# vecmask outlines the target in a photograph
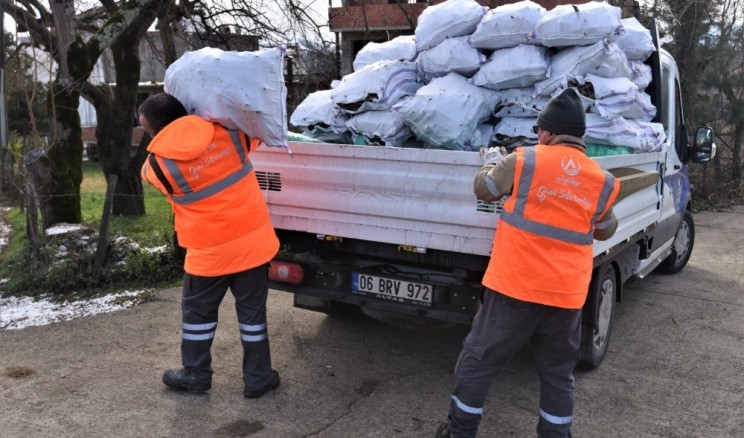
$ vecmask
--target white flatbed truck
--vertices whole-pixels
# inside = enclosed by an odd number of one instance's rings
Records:
[[[340,316],[359,311],[387,322],[426,325],[439,322],[470,324],[478,308],[482,276],[487,266],[500,206],[476,200],[471,183],[481,164],[478,152],[311,143],[291,143],[292,156],[283,150],[262,148],[253,153],[252,160],[283,247],[269,269],[271,288],[294,293],[294,306]],[[713,155],[712,130],[699,127],[693,148],[688,146],[676,63],[668,53],[660,49],[647,62],[652,65],[653,81],[647,90],[657,108],[657,120],[666,128],[666,140],[659,152],[599,157],[594,159],[604,168],[625,179],[644,179],[646,187],[622,199],[614,206],[619,225],[613,238],[594,243],[594,271],[583,315],[581,365],[585,368],[598,367],[606,353],[616,306],[622,296],[622,286],[630,277],[644,277],[656,268],[673,273],[685,267],[694,245],[694,225],[691,210],[691,189],[687,172],[687,161],[706,162]]]

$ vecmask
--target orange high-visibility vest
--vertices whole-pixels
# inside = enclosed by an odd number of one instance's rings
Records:
[[[578,149],[563,145],[538,146],[516,149],[517,159],[512,194],[504,203],[496,231],[489,264],[483,279],[484,286],[516,299],[569,309],[580,309],[585,302],[593,266],[593,254],[592,250],[594,225],[608,210],[617,196],[620,186],[618,181]]]
[[[248,154],[261,143],[254,138],[248,146],[244,134],[194,116],[186,116],[172,122],[156,135],[148,148],[150,154],[142,169],[142,177],[167,195],[175,215],[175,227],[180,245],[187,249],[185,268],[187,273],[203,276],[217,276],[243,271],[269,262],[278,251],[279,243],[270,221],[268,208],[265,203]]]

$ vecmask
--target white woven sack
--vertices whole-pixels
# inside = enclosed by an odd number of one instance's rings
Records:
[[[537,23],[533,34],[531,38],[547,47],[555,47],[581,45],[590,45],[606,38],[613,40],[623,33],[621,18],[621,9],[603,2],[590,2],[585,4],[575,5],[560,5],[545,13]]]
[[[530,139],[537,139],[537,135],[533,131],[533,127],[536,123],[536,118],[520,118],[508,117],[503,119],[496,125],[494,135],[501,135],[513,138],[523,137]]]
[[[624,28],[624,33],[617,38],[615,42],[625,53],[628,59],[632,61],[645,61],[656,49],[650,31],[646,28],[635,18],[622,19],[622,24]]]
[[[534,87],[525,87],[523,88],[516,88],[499,91],[500,102],[495,109],[494,116],[500,118],[514,117],[535,119],[548,103],[549,98],[545,96],[541,96],[533,97]]]
[[[548,79],[535,84],[535,94],[549,96],[560,88],[566,88],[569,81],[590,73],[603,77],[619,77],[632,78],[633,74],[625,55],[614,43],[603,40],[590,46],[579,46],[567,48],[554,55],[550,60],[550,75]]]
[[[479,151],[481,148],[490,147],[493,139],[494,138],[495,126],[491,124],[479,124],[474,132],[473,136],[470,141],[465,147],[466,150]]]
[[[187,52],[167,68],[165,75],[165,92],[172,95],[182,102],[189,113],[194,114],[232,129],[237,129],[259,139],[269,146],[287,147],[287,126],[286,103],[287,92],[284,81],[283,66],[284,50],[280,48],[269,49],[252,52],[223,51],[215,48],[204,48],[196,51]]]
[[[640,61],[630,61],[629,64],[632,73],[631,75],[631,79],[636,86],[637,86],[639,90],[645,90],[652,81],[652,70],[650,66],[645,64]]]
[[[609,120],[618,117],[629,119],[636,119],[647,122],[652,121],[656,114],[656,108],[651,104],[650,95],[639,91],[637,87],[629,78],[604,78],[593,75],[588,75],[584,78],[580,78],[580,82],[591,83],[594,91],[594,99],[593,106],[590,111],[598,113],[604,118]]]
[[[347,127],[354,136],[361,135],[365,138],[368,144],[376,144],[399,147],[403,145],[407,140],[413,136],[413,133],[406,124],[402,116],[397,112],[389,110],[381,111],[370,111],[352,116],[347,122]]]
[[[415,32],[416,42],[419,52],[433,48],[448,38],[472,34],[489,8],[482,6],[474,0],[448,0],[437,5],[427,7],[418,18],[418,22]]]
[[[488,119],[498,100],[497,92],[468,83],[466,78],[456,73],[436,79],[419,89],[416,95],[393,106],[393,110],[399,112],[418,139],[437,148],[456,150],[465,150],[472,138],[476,127]]]
[[[315,137],[321,140],[332,141],[337,138],[342,139],[347,137],[342,136],[340,137],[333,134],[345,134],[347,130],[346,123],[348,116],[339,111],[331,100],[330,95],[332,90],[320,90],[310,94],[300,103],[292,114],[289,122],[294,126],[303,128],[303,132],[313,136],[322,135],[322,138]]]
[[[477,49],[470,46],[467,41],[468,36],[451,38],[446,40],[434,47],[419,54],[416,61],[423,79],[426,83],[430,82],[433,78],[445,76],[451,72],[455,72],[467,77],[472,76],[481,66],[486,60],[486,56]]]
[[[656,123],[651,123],[634,120],[630,120],[618,117],[608,121],[597,114],[589,113],[586,117],[586,132],[584,137],[587,143],[621,146],[631,147],[636,152],[655,152],[661,150],[666,137],[663,125]]]
[[[357,71],[366,66],[375,62],[385,60],[393,60],[414,61],[417,56],[417,50],[414,35],[403,35],[382,43],[370,42],[365,45],[357,54],[353,63],[353,70]]]
[[[331,91],[331,98],[335,105],[345,112],[352,114],[373,110],[387,110],[394,104],[404,97],[412,95],[423,85],[417,81],[417,67],[414,62],[385,60],[376,62],[343,77],[340,83]]]
[[[530,42],[529,36],[534,30],[537,23],[547,11],[543,7],[529,0],[524,0],[516,3],[499,6],[487,12],[478,25],[475,31],[470,38],[470,43],[472,47],[496,50]]]
[[[488,60],[469,81],[475,85],[497,90],[530,86],[549,77],[550,73],[546,47],[525,44],[495,51],[489,56]]]

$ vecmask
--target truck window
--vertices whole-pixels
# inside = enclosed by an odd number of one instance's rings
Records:
[[[675,80],[675,87],[674,91],[676,96],[675,103],[675,124],[676,128],[675,141],[675,148],[678,156],[682,162],[686,162],[688,157],[688,138],[682,105],[682,98],[680,85],[678,80]]]

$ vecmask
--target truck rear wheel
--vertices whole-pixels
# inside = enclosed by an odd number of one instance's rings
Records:
[[[691,255],[694,244],[695,232],[693,217],[691,213],[686,210],[672,246],[672,253],[658,266],[657,271],[663,274],[672,274],[680,272],[687,264]]]
[[[613,264],[608,264],[600,267],[597,272],[598,277],[593,279],[590,286],[589,305],[593,307],[589,310],[592,315],[589,321],[583,320],[581,330],[581,344],[577,368],[584,370],[594,369],[600,365],[606,355],[613,325],[617,292],[617,278]]]

